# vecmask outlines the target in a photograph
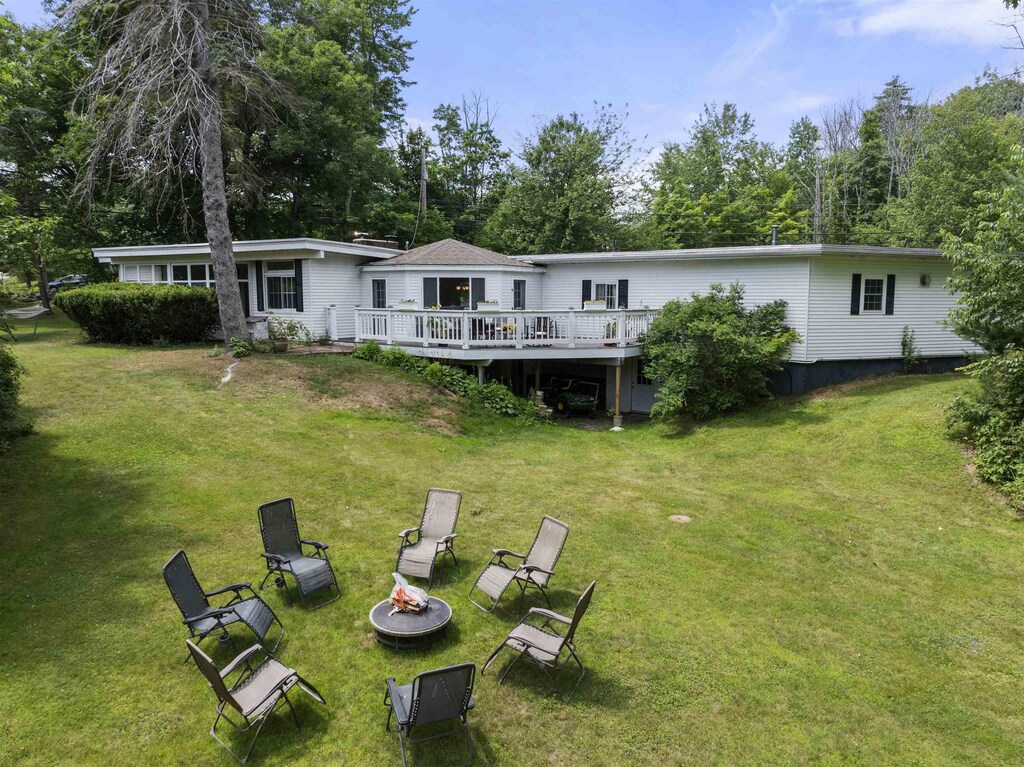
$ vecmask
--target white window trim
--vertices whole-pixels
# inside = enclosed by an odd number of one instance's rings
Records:
[[[264,271],[264,288],[266,299],[266,306],[268,311],[292,311],[297,312],[298,286],[297,277],[297,271],[294,265],[287,269],[280,269],[270,270],[269,265],[274,262],[267,261]],[[271,292],[269,287],[269,283],[271,278],[291,278],[293,281],[292,299],[293,306],[289,307],[275,307],[271,305]],[[282,291],[282,295],[286,292]]]
[[[606,305],[606,309],[613,310],[618,308],[617,302],[618,300],[618,281],[607,282],[593,280],[592,295],[594,300],[601,300],[597,293],[597,288],[603,285],[606,294],[604,298]],[[612,305],[607,304],[611,300]]]
[[[388,304],[388,282],[386,278],[371,278],[371,307],[376,308],[387,308]],[[382,307],[376,307],[376,296],[375,291],[377,283],[383,283],[384,287],[384,298]]]
[[[861,294],[860,307],[861,313],[878,314],[884,313],[886,304],[887,280],[885,276],[880,278],[872,276],[871,277],[863,276],[861,284]],[[881,304],[878,309],[870,309],[866,308],[866,284],[868,280],[876,280],[882,283]]]

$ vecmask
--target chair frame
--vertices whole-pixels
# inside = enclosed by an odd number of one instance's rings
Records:
[[[530,649],[535,649],[544,654],[550,654],[550,651],[540,647],[521,637],[511,637],[511,632],[489,657],[481,670],[482,676],[504,647],[514,648],[509,645],[510,639],[525,646],[506,667],[498,679],[500,685],[517,662],[525,657],[544,672],[551,682],[556,683],[552,672],[560,672],[572,659],[579,668],[580,672],[572,688],[565,697],[566,702],[570,699],[584,678],[586,670],[578,654],[575,642],[575,631],[588,607],[596,582],[592,582],[581,596],[571,618],[559,614],[547,609],[534,607],[520,621],[518,625],[535,625],[530,622],[534,616],[545,619],[539,626],[533,626],[548,635],[562,640],[558,651],[550,661],[545,661],[529,653]],[[555,628],[554,623],[560,623],[569,627],[565,635],[559,633]],[[563,654],[563,650],[569,650],[563,660],[559,660]],[[586,603],[581,614],[580,607],[585,598]]]
[[[302,606],[308,611],[319,609],[339,599],[341,594],[335,571],[327,553],[328,545],[319,541],[300,538],[293,499],[289,497],[280,499],[262,504],[258,510],[261,537],[265,550],[267,546],[263,516],[263,508],[288,500],[291,507],[295,536],[300,545],[300,553],[303,553],[301,547],[305,545],[313,548],[314,552],[311,558],[318,558],[326,561],[331,572],[335,596],[310,606],[303,591],[296,580],[296,586]],[[275,585],[283,589],[289,606],[293,602],[284,574],[289,574],[295,579],[294,573],[291,572],[289,562],[278,555],[265,551],[261,555],[265,561],[267,573],[258,588],[261,592],[271,575],[276,574]]]
[[[547,574],[549,583],[555,572],[538,566],[525,564],[528,554],[517,553],[507,549],[492,549],[492,556],[481,572],[471,589],[468,596],[469,601],[483,611],[489,613],[494,612],[508,587],[514,582],[519,586],[521,592],[518,603],[518,613],[521,614],[527,590],[531,586],[539,591],[549,609],[551,604],[547,591],[547,584],[541,585],[529,577],[534,571]],[[490,606],[483,605],[473,599],[473,592],[477,589],[480,579],[492,564],[497,564],[508,569],[517,571],[513,577],[498,596],[492,600]],[[567,540],[569,526],[555,518],[545,515],[542,520],[534,539],[534,545],[540,535],[545,520],[551,520],[566,529],[566,534],[555,558],[556,564]],[[514,566],[504,562],[506,557],[520,559],[524,564]]]
[[[473,708],[472,694],[475,684],[476,668],[474,663],[459,664],[417,674],[412,681],[414,694],[418,688],[418,680],[424,677],[442,674],[457,668],[468,667],[472,669],[469,685],[459,713],[454,718],[460,719],[460,725],[441,733],[415,739],[412,734],[413,728],[417,726],[415,721],[419,706],[418,695],[411,700],[410,720],[404,723],[399,720],[392,701],[399,697],[398,686],[394,678],[386,679],[387,689],[382,703],[389,708],[385,731],[392,732],[391,719],[394,714],[401,752],[403,767],[408,767],[406,741],[411,745],[423,743],[454,735],[461,732],[465,734],[470,757],[467,766],[475,761],[475,750],[468,723],[468,711]]]
[[[183,623],[189,630],[188,640],[195,639],[200,643],[212,634],[218,634],[222,641],[226,640],[231,646],[233,651],[238,652],[236,644],[227,627],[235,622],[242,622],[262,645],[266,638],[261,638],[256,628],[249,623],[233,608],[244,600],[242,592],[247,591],[267,608],[280,629],[276,642],[269,652],[276,652],[284,636],[284,626],[271,608],[253,590],[250,582],[240,582],[207,592],[201,587],[185,551],[180,548],[162,568],[166,585],[184,618]],[[227,603],[209,613],[192,618],[187,617],[175,591],[167,580],[166,570],[179,555],[183,557],[197,588],[207,599],[230,592],[234,595]],[[215,619],[215,624],[207,631],[197,631],[193,624],[209,618]],[[224,617],[234,614],[234,620],[224,622]],[[182,662],[186,664],[192,657],[190,652]]]
[[[396,557],[395,571],[400,573],[399,566],[404,549],[419,542],[423,523],[423,517],[426,513],[430,498],[430,494],[435,491],[458,494],[459,500],[459,506],[456,510],[454,528],[457,524],[461,505],[462,495],[461,491],[439,488],[432,488],[428,491],[419,527],[403,530],[399,535],[400,541]],[[431,563],[431,567],[428,579],[428,588],[432,586],[434,573],[437,566],[438,556],[443,563],[445,556],[450,555],[457,568],[458,561],[455,555],[453,546],[458,534],[453,532],[438,540],[439,545],[443,543],[443,548],[436,550]],[[416,534],[416,540],[411,540],[414,533]]]
[[[264,724],[285,703],[288,707],[297,729],[301,729],[301,724],[294,707],[287,694],[288,690],[297,685],[322,703],[327,704],[322,695],[313,685],[296,673],[292,676],[284,679],[268,692],[263,701],[279,693],[276,702],[254,717],[248,717],[234,709],[242,719],[242,723],[235,722],[228,714],[226,710],[230,701],[219,699],[216,708],[217,715],[210,729],[210,735],[242,765],[246,762],[254,747]],[[222,670],[217,669],[229,695],[243,685],[263,664],[253,669],[252,656],[259,652],[264,653],[268,659],[275,659],[272,652],[257,644],[250,647],[239,654]],[[217,727],[222,718],[237,732],[243,734],[253,731],[252,737],[243,755],[239,756],[217,733]],[[232,685],[227,686],[227,679],[233,672],[245,668]],[[190,640],[186,640],[192,656],[193,650],[201,652]]]

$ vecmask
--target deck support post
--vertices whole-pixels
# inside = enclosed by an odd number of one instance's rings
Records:
[[[541,385],[541,374],[542,362],[539,360],[537,360],[535,365],[534,378],[534,392],[536,393],[540,391]]]
[[[485,382],[485,367],[487,366],[480,364],[482,365],[477,365],[478,379],[478,383],[482,386]]]
[[[622,365],[621,361],[615,367],[615,403],[613,419],[613,428],[622,429],[621,403],[621,387]]]

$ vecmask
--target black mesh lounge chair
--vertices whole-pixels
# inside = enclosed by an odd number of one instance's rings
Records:
[[[428,585],[432,584],[434,567],[439,555],[443,561],[444,555],[450,555],[457,566],[453,549],[454,539],[458,536],[454,532],[457,522],[462,496],[459,491],[432,488],[428,492],[419,528],[406,529],[398,535],[401,539],[397,555],[396,570],[403,575],[428,579]],[[416,541],[411,540],[415,533]]]
[[[407,767],[406,740],[412,744],[424,742],[464,732],[469,752],[469,763],[473,762],[474,750],[467,720],[467,712],[475,706],[472,697],[476,667],[471,662],[422,673],[416,676],[412,683],[399,686],[392,677],[386,680],[387,689],[383,703],[389,707],[386,729],[390,732],[391,717],[395,717],[400,745],[403,765]],[[460,727],[418,738],[413,735],[413,729],[456,718],[460,720]]]
[[[288,705],[297,728],[302,727],[287,693],[297,686],[319,703],[325,704],[324,698],[310,683],[275,659],[271,653],[258,645],[252,646],[235,657],[223,670],[219,670],[212,660],[191,641],[186,640],[191,655],[217,696],[217,715],[210,731],[211,735],[241,763],[245,763],[252,750],[265,722],[282,705]],[[240,733],[253,733],[248,746],[241,756],[217,735],[216,728],[222,718]],[[254,657],[261,653],[266,656],[262,663],[254,666]],[[228,713],[232,709],[242,718],[241,722],[234,721]],[[232,684],[228,678],[236,671],[242,672]]]
[[[227,627],[233,623],[240,622],[247,626],[260,641],[265,643],[270,628],[275,622],[281,628],[272,651],[276,651],[284,634],[284,627],[269,606],[253,591],[249,582],[241,582],[208,592],[202,589],[184,551],[179,549],[163,567],[163,577],[183,617],[191,637],[200,642],[211,634],[218,634],[237,651]],[[230,601],[219,607],[210,606],[209,598],[229,593],[233,594]],[[251,593],[251,597],[243,598],[243,591]]]
[[[516,583],[521,589],[519,608],[521,612],[526,589],[531,587],[538,589],[550,608],[546,588],[570,530],[567,525],[549,516],[545,515],[529,552],[525,555],[502,549],[493,549],[493,556],[469,592],[470,601],[484,611],[491,612],[496,608],[501,597],[512,582]],[[490,603],[485,605],[473,599],[473,593],[478,590],[490,597]],[[509,563],[505,559],[519,559],[523,564]]]
[[[283,588],[290,604],[291,597],[284,575],[289,574],[295,579],[302,604],[307,609],[316,609],[340,598],[340,590],[327,553],[327,545],[318,541],[300,539],[292,498],[286,498],[261,505],[258,513],[262,539],[265,550],[263,554],[268,572],[260,586],[261,591],[270,575],[276,574],[275,584]],[[333,596],[310,607],[306,597],[325,589],[333,589]],[[303,552],[303,545],[314,548],[313,556],[306,556]]]
[[[487,660],[481,672],[484,673],[503,648],[508,647],[519,654],[506,668],[499,678],[500,684],[517,661],[524,657],[532,661],[551,678],[551,670],[559,671],[572,659],[579,667],[580,675],[566,699],[571,696],[585,674],[585,669],[578,656],[574,642],[575,632],[590,603],[596,582],[591,582],[578,601],[571,619],[547,609],[533,607]],[[563,635],[554,629],[555,622],[568,626]],[[533,624],[535,619],[543,619],[539,626]]]

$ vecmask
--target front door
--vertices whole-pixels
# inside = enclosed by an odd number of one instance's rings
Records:
[[[633,412],[649,413],[653,407],[656,387],[653,381],[646,377],[641,359],[636,358],[632,373],[631,386],[631,408]]]

